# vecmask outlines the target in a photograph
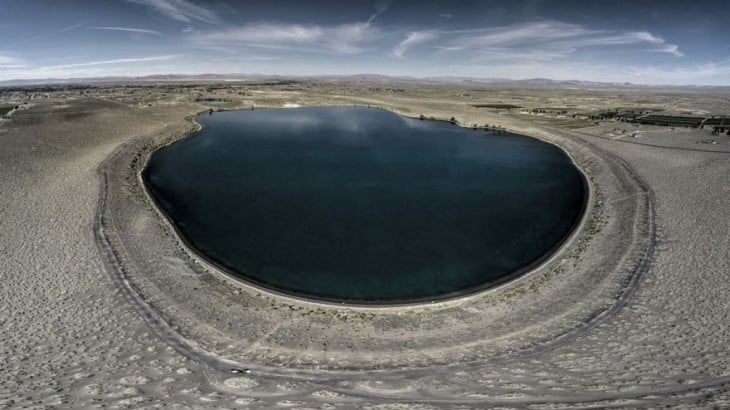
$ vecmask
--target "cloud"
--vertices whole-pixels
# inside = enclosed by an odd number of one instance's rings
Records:
[[[547,50],[543,49],[535,49],[521,50],[517,52],[513,50],[509,49],[492,48],[487,50],[480,50],[476,52],[478,56],[481,56],[491,61],[515,61],[523,63],[529,62],[527,63],[554,61],[562,59],[571,53],[576,49]]]
[[[377,0],[375,6],[375,11],[370,17],[367,21],[368,24],[372,23],[374,20],[386,11],[387,11],[391,4],[391,0]]]
[[[187,39],[194,45],[201,48],[230,51],[230,47],[248,47],[345,55],[357,54],[367,50],[376,41],[382,38],[384,33],[372,23],[381,15],[389,9],[392,0],[376,0],[374,13],[364,22],[347,23],[332,25],[303,24],[265,23],[253,23],[221,30],[206,32],[190,31]]]
[[[202,33],[193,33],[186,38],[197,47],[217,49],[235,47],[251,47],[273,49],[328,53],[333,54],[354,54],[364,51],[367,45],[380,37],[381,31],[366,22],[343,24],[330,26],[287,24],[250,24],[235,28]]]
[[[0,52],[0,69],[15,68],[24,67],[25,65],[23,61],[17,58],[6,55]]]
[[[0,64],[13,64],[17,62],[18,60],[12,57],[4,55],[5,54],[0,53]]]
[[[156,61],[166,61],[180,56],[178,55],[162,55],[158,56],[135,58],[130,58],[107,60],[96,61],[81,63],[41,67],[38,69],[47,69],[70,68],[85,67],[102,65],[119,64],[134,63]]]
[[[143,5],[152,8],[157,12],[169,18],[180,22],[191,23],[195,21],[215,25],[220,24],[220,19],[218,15],[209,9],[186,0],[127,0],[128,2]]]
[[[252,23],[237,27],[207,31],[193,31],[185,34],[185,39],[195,47],[227,53],[235,53],[242,48],[257,48],[305,53],[320,53],[336,55],[356,55],[381,50],[400,60],[412,53],[420,60],[432,62],[434,67],[443,67],[447,58],[443,54],[452,53],[465,63],[488,65],[516,62],[523,64],[574,61],[573,55],[580,51],[602,51],[609,47],[624,51],[652,53],[663,53],[678,57],[682,56],[679,47],[648,31],[600,30],[581,25],[555,21],[539,21],[505,26],[462,30],[416,30],[405,32],[401,29],[378,26],[372,16],[368,21],[335,25],[267,23]],[[387,5],[376,10],[375,17],[387,9]],[[383,44],[391,44],[389,52],[387,46],[384,51]],[[421,67],[410,67],[415,73]]]
[[[57,33],[60,33],[76,29],[85,25],[86,24],[90,23],[92,20],[88,20],[62,29],[57,31]]]
[[[481,55],[508,59],[512,58],[525,59],[531,55],[539,60],[560,58],[573,53],[579,49],[606,47],[631,47],[642,50],[666,53],[679,57],[683,55],[677,45],[668,43],[662,38],[646,31],[626,31],[594,30],[581,25],[552,21],[541,21],[491,28],[430,32],[430,37],[409,36],[394,48],[393,54],[400,57],[408,47],[428,43],[432,47],[442,51],[471,51]]]
[[[655,50],[657,51],[672,54],[678,57],[683,57],[684,55],[679,49],[677,45],[671,44],[667,44],[662,47],[662,48]]]
[[[251,56],[253,57],[248,57],[244,60],[253,61],[264,62],[280,60],[281,59],[277,57],[265,56]]]
[[[671,68],[651,66],[633,66],[629,67],[630,72],[637,77],[641,77],[642,81],[649,82],[656,84],[709,84],[728,85],[727,80],[730,76],[730,59],[726,59],[721,61],[712,61],[699,64]]]
[[[546,43],[573,38],[581,38],[598,33],[578,25],[555,22],[536,22],[538,23],[518,24],[496,28],[455,31],[451,42],[469,47],[485,48],[490,47],[521,46],[538,43]]]
[[[93,77],[117,75],[121,76],[142,75],[164,72],[171,72],[172,67],[160,67],[150,66],[149,63],[158,63],[172,60],[182,55],[160,55],[154,56],[91,61],[69,64],[53,65],[19,68],[8,70],[0,70],[0,80],[24,79],[60,78],[83,77]]]
[[[417,31],[408,33],[404,39],[393,48],[392,54],[400,58],[402,57],[407,49],[415,45],[429,41],[437,38],[436,32],[428,31]]]
[[[56,34],[74,30],[85,25],[93,20],[89,20],[79,23],[57,30],[53,32],[49,32],[39,35],[32,37],[27,38],[21,41],[11,44],[16,48],[22,45],[35,42],[49,37]]]
[[[162,37],[162,33],[158,31],[154,30],[134,28],[122,27],[87,27],[87,29],[95,30],[116,31],[135,33],[149,34],[158,36]]]

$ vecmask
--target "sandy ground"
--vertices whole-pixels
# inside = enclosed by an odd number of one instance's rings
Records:
[[[591,178],[594,197],[584,227],[549,264],[515,282],[464,300],[435,305],[387,309],[349,309],[284,299],[233,283],[191,259],[150,205],[135,176],[148,151],[195,128],[187,117],[205,108],[193,102],[201,90],[189,89],[168,95],[150,89],[143,99],[101,90],[92,98],[54,94],[32,102],[0,125],[0,249],[3,283],[0,293],[0,407],[85,407],[322,408],[481,408],[660,407],[730,406],[730,334],[726,296],[730,290],[730,189],[725,136],[714,137],[719,143],[694,149],[705,134],[677,132],[652,144],[641,145],[606,136],[610,130],[552,128],[549,121],[532,122],[529,116],[474,108],[468,91],[436,86],[369,92],[331,82],[302,91],[251,87],[230,106],[301,104],[373,104],[412,116],[456,117],[463,124],[494,124],[553,141],[567,150]],[[620,97],[586,92],[562,93],[498,90],[501,103],[511,94],[536,104],[559,98],[595,104],[614,104]],[[689,96],[682,101],[712,111],[711,101]],[[225,87],[214,95],[231,98]]]

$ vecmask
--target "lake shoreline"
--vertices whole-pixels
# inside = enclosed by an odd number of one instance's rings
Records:
[[[564,235],[548,249],[538,257],[526,265],[502,276],[479,285],[435,296],[400,299],[377,300],[343,299],[328,297],[285,290],[240,273],[200,251],[191,243],[179,228],[171,215],[161,206],[142,175],[153,153],[163,147],[192,136],[202,131],[202,126],[197,119],[201,116],[206,116],[211,114],[201,113],[193,121],[196,125],[196,129],[177,140],[159,147],[145,155],[147,159],[142,166],[137,178],[145,193],[160,217],[166,221],[169,229],[173,231],[187,253],[193,255],[196,260],[205,264],[207,268],[218,271],[227,278],[239,281],[258,290],[299,300],[328,304],[335,306],[368,307],[410,307],[450,301],[477,294],[508,282],[534,271],[547,262],[555,258],[560,249],[572,238],[578,234],[578,229],[584,225],[587,218],[587,210],[593,194],[589,183],[584,171],[577,165],[572,157],[562,147],[547,143],[558,148],[571,162],[578,172],[582,186],[582,195],[581,208],[578,212],[578,216]],[[442,121],[468,130],[472,130],[450,121]],[[543,141],[541,139],[525,135],[520,136]],[[399,115],[392,110],[384,110]],[[434,119],[422,119],[426,121],[434,121]],[[379,107],[367,107],[375,109],[382,109]],[[405,117],[417,120],[421,118]],[[276,108],[261,108],[265,109],[278,109]]]
[[[637,283],[642,271],[626,266],[613,271],[624,263],[616,255],[636,252],[643,248],[644,225],[641,221],[642,196],[637,196],[638,202],[606,203],[602,198],[617,190],[635,189],[630,175],[620,166],[606,168],[595,154],[567,140],[555,140],[555,134],[537,134],[555,144],[567,143],[571,148],[563,149],[577,155],[577,163],[588,164],[587,179],[597,192],[592,195],[581,225],[556,253],[530,272],[484,291],[441,301],[402,305],[351,305],[324,302],[273,292],[232,277],[189,250],[144,189],[139,175],[146,156],[158,148],[185,136],[179,133],[156,141],[133,144],[115,155],[101,172],[111,178],[106,185],[110,187],[109,209],[101,209],[102,214],[110,214],[104,229],[120,265],[125,267],[124,277],[150,311],[158,312],[158,322],[165,323],[164,329],[172,329],[169,343],[182,346],[186,356],[210,357],[202,361],[215,368],[226,366],[254,366],[257,373],[293,377],[319,377],[299,365],[282,373],[280,365],[290,366],[309,338],[327,340],[328,370],[323,375],[360,373],[368,369],[405,367],[411,369],[459,368],[465,359],[443,341],[453,339],[457,344],[469,343],[478,362],[496,360],[500,355],[480,335],[490,327],[489,323],[512,322],[516,314],[529,321],[537,320],[542,330],[523,342],[531,346],[545,346],[573,337],[611,317],[634,291],[635,287],[624,287],[627,282]],[[397,348],[395,334],[381,329],[365,345],[357,339],[361,327],[368,328],[396,318],[432,330],[417,343],[433,347],[438,339],[439,353],[428,360]],[[261,351],[252,352],[246,343],[250,334],[257,334],[287,311],[302,316],[294,322],[296,339],[285,338]],[[245,320],[246,326],[239,329],[229,327],[230,338],[242,331],[240,343],[209,332],[200,335],[197,330],[203,323],[232,326]],[[465,325],[447,325],[454,310],[472,312],[469,323],[482,322],[487,328],[481,330]],[[164,262],[164,271],[156,264],[143,268],[151,259],[176,261],[181,253],[184,267]],[[566,327],[564,309],[569,307],[578,324]],[[144,231],[133,227],[142,215],[151,211],[154,218],[144,217]],[[220,343],[228,339],[228,347],[210,350],[200,346]],[[619,219],[602,228],[607,213]],[[190,117],[188,135],[198,127],[194,117]],[[585,271],[594,261],[603,267],[594,272]],[[528,305],[514,305],[525,297],[533,299]],[[522,312],[539,308],[539,316]],[[630,229],[638,237],[627,237],[625,229]],[[320,367],[325,364],[316,360],[309,365]],[[131,196],[137,199],[132,202],[118,199]],[[325,329],[313,324],[330,322]],[[241,357],[248,357],[248,364],[239,363]],[[130,181],[121,185],[113,181],[119,179]],[[509,351],[520,348],[510,342]],[[209,318],[199,323],[198,314]],[[618,241],[619,226],[625,226]],[[134,167],[126,165],[133,156]],[[371,361],[376,351],[379,359]],[[624,210],[615,212],[616,205]]]

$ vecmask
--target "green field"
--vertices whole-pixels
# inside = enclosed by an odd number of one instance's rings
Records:
[[[7,115],[10,111],[14,109],[14,106],[0,106],[0,116],[2,116]]]

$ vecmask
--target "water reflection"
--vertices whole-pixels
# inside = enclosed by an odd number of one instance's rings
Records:
[[[507,133],[476,132],[445,123],[405,118],[383,110],[351,107],[323,107],[226,112],[200,118],[202,131],[156,152],[142,175],[152,194],[191,245],[207,257],[245,279],[286,292],[328,299],[352,301],[399,301],[438,297],[476,289],[499,280],[540,259],[566,236],[580,216],[584,194],[582,178],[565,154],[556,147],[531,138]]]

